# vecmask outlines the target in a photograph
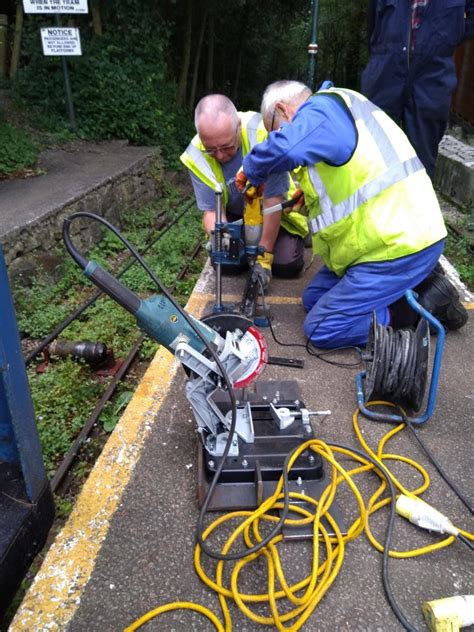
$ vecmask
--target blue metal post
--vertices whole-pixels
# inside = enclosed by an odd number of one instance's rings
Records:
[[[22,471],[27,495],[32,503],[36,502],[47,481],[34,414],[33,406],[23,359],[17,325],[3,253],[0,246],[0,417],[0,461],[19,465]]]

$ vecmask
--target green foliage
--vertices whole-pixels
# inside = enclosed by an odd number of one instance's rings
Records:
[[[112,432],[119,420],[121,415],[131,399],[133,395],[133,391],[124,391],[119,395],[114,403],[108,402],[105,407],[100,417],[100,420],[105,431],[109,433]]]
[[[102,297],[86,311],[84,318],[75,320],[66,330],[67,337],[74,340],[90,340],[103,342],[109,348],[113,350],[116,358],[126,354],[139,335],[134,318],[120,306],[112,301],[109,297]]]
[[[156,352],[159,347],[158,343],[157,343],[149,338],[145,338],[141,346],[140,351],[140,359],[145,360],[151,361],[154,356]]]
[[[55,494],[55,500],[56,518],[62,520],[66,520],[71,512],[73,508],[73,502],[69,499],[63,498]]]
[[[34,338],[41,338],[47,334],[67,316],[78,303],[80,299],[79,288],[84,288],[84,281],[81,271],[69,258],[61,265],[60,280],[55,283],[52,282],[50,277],[43,269],[39,269],[37,274],[29,287],[19,286],[15,288],[15,303],[17,314],[17,320],[19,329],[22,334]]]
[[[29,382],[33,400],[46,470],[51,475],[54,471],[59,461],[69,448],[73,440],[93,409],[101,392],[101,386],[97,380],[92,378],[87,367],[70,359],[66,359],[60,362],[49,365],[44,373],[38,374],[32,369],[28,370]]]
[[[472,253],[472,243],[468,236],[466,227],[463,228],[466,232],[465,236],[460,237],[448,232],[444,254],[451,262],[455,267],[459,274],[461,280],[472,290],[474,290],[474,261]]]
[[[168,34],[162,20],[155,22],[145,18],[137,22],[141,12],[135,13],[134,2],[123,2],[112,18],[114,25],[101,37],[93,37],[88,23],[81,23],[82,56],[70,58],[68,63],[79,136],[90,139],[125,138],[135,144],[160,146],[167,165],[178,166],[178,158],[192,131],[192,122],[187,115],[176,107],[176,88],[167,70],[166,55]],[[19,103],[49,114],[40,121],[50,131],[63,128],[67,109],[65,103],[63,79],[58,58],[43,56],[40,50],[38,28],[48,23],[43,17],[31,16],[25,25],[23,50],[25,58],[14,82],[14,93]]]
[[[35,143],[33,143],[24,131],[8,124],[0,118],[0,175],[5,174],[11,174],[33,166],[36,162],[38,155],[38,149]]]

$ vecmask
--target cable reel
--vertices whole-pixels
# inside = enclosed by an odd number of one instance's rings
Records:
[[[410,406],[416,412],[421,406],[425,393],[427,381],[430,341],[429,326],[427,320],[421,318],[415,330],[405,329],[396,330],[378,324],[374,313],[372,318],[366,350],[363,356],[366,366],[366,373],[364,387],[364,395],[366,401],[379,398]]]

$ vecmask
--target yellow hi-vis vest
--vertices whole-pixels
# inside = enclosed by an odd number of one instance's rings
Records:
[[[353,117],[357,130],[357,145],[351,158],[343,166],[334,166],[321,162],[311,167],[299,167],[295,176],[305,194],[305,201],[309,209],[309,225],[313,238],[313,249],[330,269],[341,277],[348,267],[359,263],[394,259],[418,252],[444,238],[447,234],[440,208],[429,177],[404,133],[391,118],[360,94],[351,90],[331,88],[317,93],[334,95],[342,100]]]
[[[214,190],[218,184],[222,185],[224,207],[228,203],[229,195],[220,163],[216,158],[204,153],[204,146],[197,134],[180,157],[181,161],[205,184]],[[253,146],[265,140],[268,134],[265,128],[260,114],[251,111],[238,113],[241,124],[241,134],[242,152],[243,158],[249,153]],[[290,233],[304,237],[308,234],[307,219],[295,211],[289,213],[282,213],[281,226]]]

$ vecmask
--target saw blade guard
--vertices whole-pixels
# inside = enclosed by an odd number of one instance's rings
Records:
[[[245,388],[261,375],[268,360],[268,345],[262,333],[253,325],[252,321],[238,314],[213,314],[203,318],[202,321],[217,332],[224,342],[218,350],[219,356],[225,367],[234,388],[238,389]]]

